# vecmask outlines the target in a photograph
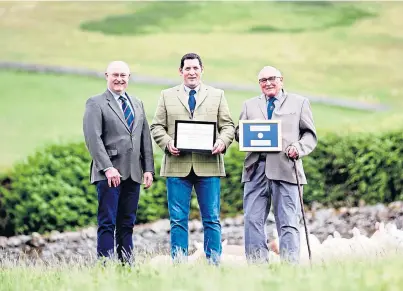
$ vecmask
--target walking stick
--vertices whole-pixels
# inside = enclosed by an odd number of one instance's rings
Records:
[[[308,252],[309,256],[310,264],[312,267],[312,262],[310,245],[309,240],[308,232],[306,223],[305,214],[303,203],[303,200],[301,188],[300,186],[298,174],[296,161],[297,160],[293,159],[295,172],[298,186],[299,195],[302,214],[304,225],[307,243]]]

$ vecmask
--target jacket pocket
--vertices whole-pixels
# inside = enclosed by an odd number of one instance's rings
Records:
[[[297,114],[296,111],[290,111],[288,112],[275,112],[276,115],[282,116],[295,115]]]

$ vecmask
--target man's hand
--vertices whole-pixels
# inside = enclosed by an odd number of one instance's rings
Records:
[[[153,181],[153,176],[151,172],[144,172],[143,176],[144,180],[144,185],[145,183],[144,189],[147,189],[152,185]]]
[[[287,156],[292,159],[298,159],[299,155],[298,151],[296,147],[291,145],[292,146],[287,147],[286,152]]]
[[[119,172],[118,170],[113,167],[112,167],[105,172],[105,176],[106,176],[108,180],[108,184],[110,188],[113,184],[113,187],[115,187],[119,186],[120,182],[120,178],[122,177]]]
[[[174,145],[174,140],[170,140],[167,145],[167,147],[170,153],[175,156],[179,156],[180,152]]]
[[[212,155],[222,153],[225,149],[226,148],[225,144],[221,139],[217,139],[212,150],[212,154],[214,154]]]

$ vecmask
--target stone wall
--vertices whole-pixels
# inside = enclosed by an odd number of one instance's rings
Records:
[[[96,227],[89,227],[78,231],[61,233],[54,231],[47,235],[42,235],[35,233],[11,237],[0,237],[0,260],[22,258],[50,260],[51,259],[73,259],[77,258],[87,260],[95,257],[96,245]],[[322,241],[336,230],[344,237],[350,238],[352,236],[351,229],[356,226],[363,234],[370,236],[375,230],[375,222],[395,222],[398,228],[403,228],[403,202],[394,202],[388,205],[377,204],[379,205],[337,209],[329,208],[314,208],[306,212],[308,229]],[[150,224],[136,225],[134,229],[134,236],[136,252],[143,254],[168,253],[170,237],[169,232],[170,227],[169,220],[163,219]],[[227,218],[222,220],[222,239],[228,239],[229,244],[243,245],[243,216],[238,216],[234,218]],[[189,226],[190,241],[203,241],[202,223],[197,220],[190,220]],[[267,223],[267,231],[270,238],[272,235],[272,231],[275,226],[273,213],[270,213]],[[190,251],[194,249],[190,242]]]

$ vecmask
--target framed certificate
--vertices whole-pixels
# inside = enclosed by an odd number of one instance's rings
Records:
[[[183,152],[211,153],[213,147],[216,140],[216,134],[217,126],[216,122],[195,121],[185,120],[175,120],[175,133],[174,144],[176,148]]]
[[[282,151],[281,120],[239,120],[239,151],[262,152],[271,152]]]

